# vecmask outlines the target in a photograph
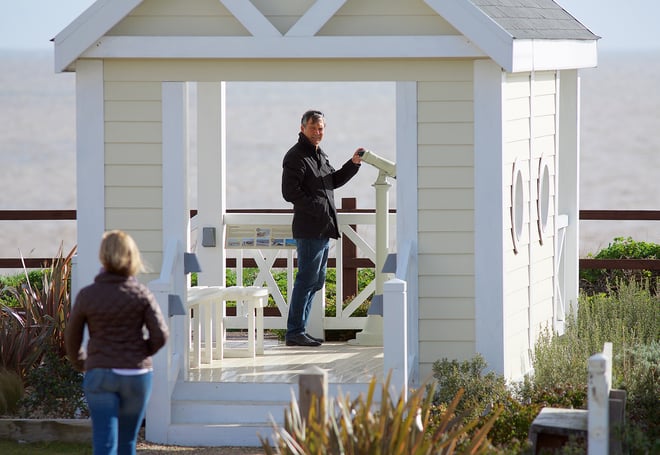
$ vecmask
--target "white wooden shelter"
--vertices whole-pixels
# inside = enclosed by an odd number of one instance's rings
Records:
[[[196,135],[199,160],[198,226],[216,228],[218,246],[199,249],[201,285],[224,285],[226,208],[225,167],[225,81],[392,81],[396,83],[397,241],[397,278],[407,286],[406,375],[412,384],[431,375],[433,362],[442,358],[466,359],[481,352],[491,368],[511,379],[530,371],[530,351],[542,327],[562,330],[563,315],[578,296],[580,69],[597,66],[597,37],[552,0],[99,0],[54,38],[56,72],[76,71],[78,232],[77,287],[90,283],[97,270],[98,243],[104,230],[119,228],[131,232],[149,263],[158,269],[170,261],[171,268],[147,277],[155,291],[187,298],[182,252],[189,251],[190,228],[186,163],[190,136]],[[183,359],[177,356],[182,331],[176,334],[156,363],[158,378],[146,422],[149,439],[181,444],[186,438],[171,429],[171,396],[181,378],[176,373]],[[187,85],[196,83],[198,130],[187,131]],[[218,432],[198,436],[198,443],[218,445]]]

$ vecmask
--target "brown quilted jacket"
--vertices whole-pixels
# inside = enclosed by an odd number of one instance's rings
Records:
[[[95,278],[94,283],[82,289],[77,296],[65,329],[65,343],[68,358],[77,370],[82,371],[98,368],[110,368],[139,369],[152,367],[152,356],[165,344],[169,335],[169,331],[158,304],[150,290],[133,277],[126,277],[101,271]],[[83,344],[83,338],[85,326],[89,329],[89,340],[85,351]]]

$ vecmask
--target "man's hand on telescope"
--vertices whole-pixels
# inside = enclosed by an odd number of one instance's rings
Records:
[[[362,161],[362,154],[364,153],[365,149],[361,147],[357,149],[352,157],[352,162],[355,164],[360,164]]]

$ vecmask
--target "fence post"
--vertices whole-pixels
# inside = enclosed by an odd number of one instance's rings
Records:
[[[350,298],[357,295],[358,291],[358,283],[357,268],[353,265],[346,265],[346,263],[353,259],[357,258],[357,246],[346,236],[342,236],[343,266],[342,274],[343,278],[342,285],[343,283],[342,301],[346,301]],[[342,198],[341,203],[341,209],[356,209],[357,205],[356,198]],[[356,225],[349,225],[352,229],[356,230]]]
[[[317,403],[318,405],[316,417],[317,421],[325,423],[327,416],[328,375],[326,371],[317,366],[312,366],[304,373],[299,375],[299,393],[298,402],[302,420],[307,421],[311,407]]]
[[[607,380],[608,358],[602,353],[597,353],[590,357],[588,363],[588,455],[597,455],[608,454],[609,448],[609,385]]]
[[[408,358],[407,283],[403,280],[394,277],[383,284],[383,323],[384,381],[391,371],[390,385],[395,394],[402,393],[405,401],[408,394]]]

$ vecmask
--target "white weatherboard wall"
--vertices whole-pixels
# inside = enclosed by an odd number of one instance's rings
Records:
[[[472,82],[473,64],[470,60],[438,64],[432,78],[418,82],[418,213],[419,307],[420,379],[431,375],[433,362],[444,357],[462,359],[469,358],[475,353],[474,272],[474,218],[473,87]]]
[[[124,229],[136,240],[150,273],[141,275],[140,279],[148,282],[159,275],[162,258],[162,138],[161,83],[153,81],[127,81],[117,76],[117,64],[105,64],[104,68],[105,86],[105,185],[106,229]]]
[[[504,357],[505,361],[503,374],[508,377],[519,377],[531,368],[530,353],[540,330],[547,325],[551,327],[552,319],[554,240],[547,237],[542,245],[539,240],[537,208],[539,163],[542,156],[552,163],[555,153],[555,127],[556,85],[554,72],[507,74],[503,92],[503,108],[504,116],[503,139],[504,148],[502,173],[505,183],[509,185],[505,198],[503,218],[505,225],[504,248]],[[515,204],[511,194],[513,190],[514,166],[522,172],[522,203],[516,210],[522,210],[522,229],[515,252],[512,235],[512,208]],[[553,184],[550,189],[551,206],[555,206],[553,200],[555,189]],[[550,171],[554,175],[554,164]]]

